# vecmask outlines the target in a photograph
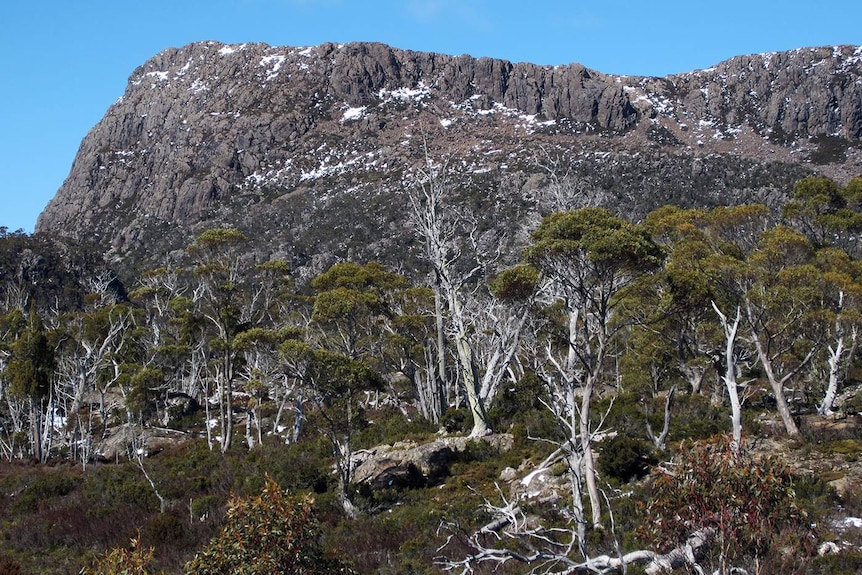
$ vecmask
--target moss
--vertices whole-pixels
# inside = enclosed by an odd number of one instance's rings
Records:
[[[830,453],[841,455],[849,462],[853,462],[857,461],[862,453],[862,440],[858,439],[843,439],[828,442],[823,444],[823,450]]]

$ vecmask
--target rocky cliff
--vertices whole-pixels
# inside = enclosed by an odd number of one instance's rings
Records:
[[[229,224],[248,231],[262,252],[287,258],[309,274],[334,258],[390,258],[409,250],[410,230],[404,225],[405,190],[416,183],[427,157],[444,165],[454,199],[482,214],[489,226],[531,222],[542,208],[542,192],[554,188],[557,208],[597,202],[636,216],[660,204],[709,205],[755,200],[777,203],[798,178],[816,171],[841,180],[862,172],[862,47],[842,46],[738,57],[707,69],[663,78],[611,76],[574,64],[558,67],[399,50],[378,44],[325,45],[303,48],[207,42],[164,51],[133,72],[126,91],[84,139],[68,177],[37,223],[37,230],[95,239],[117,260],[136,267],[147,265],[186,245],[201,228]]]

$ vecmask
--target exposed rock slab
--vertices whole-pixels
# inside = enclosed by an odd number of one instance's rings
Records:
[[[512,448],[514,439],[510,434],[496,434],[478,438],[460,437],[443,437],[432,442],[422,444],[412,441],[403,441],[390,445],[378,446],[369,450],[363,450],[355,454],[355,470],[354,481],[358,484],[367,484],[376,489],[429,486],[438,483],[449,474],[449,467],[459,454],[465,452],[471,443],[482,442],[499,451],[506,451]]]

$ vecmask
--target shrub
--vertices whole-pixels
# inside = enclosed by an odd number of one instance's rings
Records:
[[[81,570],[81,575],[149,575],[157,573],[149,568],[153,558],[153,549],[149,548],[145,550],[140,547],[138,539],[132,539],[129,548],[114,548],[108,551],[103,556],[95,558],[90,567],[86,567]]]
[[[186,572],[201,575],[229,575],[240,573],[247,575],[265,575],[303,573],[309,575],[320,574],[351,573],[337,558],[326,556],[319,543],[319,526],[313,515],[313,500],[309,497],[292,497],[280,488],[271,478],[267,477],[261,495],[231,498],[225,525],[220,534],[215,537],[205,549],[186,565]]]
[[[657,463],[652,447],[648,442],[623,435],[619,435],[605,442],[600,443],[601,451],[598,461],[598,469],[603,477],[617,480],[622,483],[627,483],[633,480],[641,479],[648,474],[650,467]]]
[[[44,504],[51,499],[63,497],[71,493],[80,482],[78,478],[60,474],[51,474],[36,475],[31,482],[12,503],[12,510],[18,512],[31,511]]]
[[[147,542],[154,545],[159,546],[166,543],[175,543],[183,539],[186,534],[186,528],[184,523],[174,512],[158,513],[150,517],[144,527],[143,532],[143,539]]]
[[[798,506],[793,487],[793,477],[784,464],[774,457],[754,458],[741,448],[734,452],[729,436],[721,436],[717,439],[680,445],[680,452],[674,460],[656,469],[651,488],[651,497],[645,507],[641,533],[664,551],[672,550],[696,531],[712,531],[712,547],[716,552],[719,572],[724,573],[735,562],[764,558],[787,537],[803,543],[788,551],[801,555],[805,552],[803,542],[808,541],[805,514]]]
[[[14,559],[8,556],[0,555],[0,575],[24,575],[25,572],[19,563]]]

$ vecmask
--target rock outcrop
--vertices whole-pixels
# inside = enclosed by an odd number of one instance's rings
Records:
[[[390,445],[382,445],[369,450],[363,450],[354,454],[355,471],[354,476],[354,483],[368,485],[375,489],[422,487],[438,484],[448,476],[450,465],[472,445],[483,444],[499,452],[507,451],[512,448],[514,439],[510,434],[498,434],[475,438],[459,436],[443,437],[434,441],[420,444],[412,441],[403,441]]]
[[[396,247],[401,253],[410,232],[403,227],[404,189],[414,185],[427,154],[446,164],[455,197],[490,210],[488,217],[502,225],[528,218],[540,209],[536,197],[555,179],[567,175],[573,203],[603,203],[636,215],[667,201],[693,205],[772,200],[785,194],[795,179],[816,171],[841,179],[858,174],[862,133],[862,47],[840,46],[734,58],[709,69],[661,78],[611,76],[574,64],[556,67],[400,50],[379,44],[324,45],[307,48],[273,47],[262,44],[224,45],[210,41],[164,51],[133,72],[126,91],[85,138],[66,181],[40,217],[36,230],[90,238],[131,267],[148,264],[186,245],[199,230],[216,225],[234,224],[251,233],[261,251],[290,259],[296,268],[312,270],[314,257],[387,257]]]

